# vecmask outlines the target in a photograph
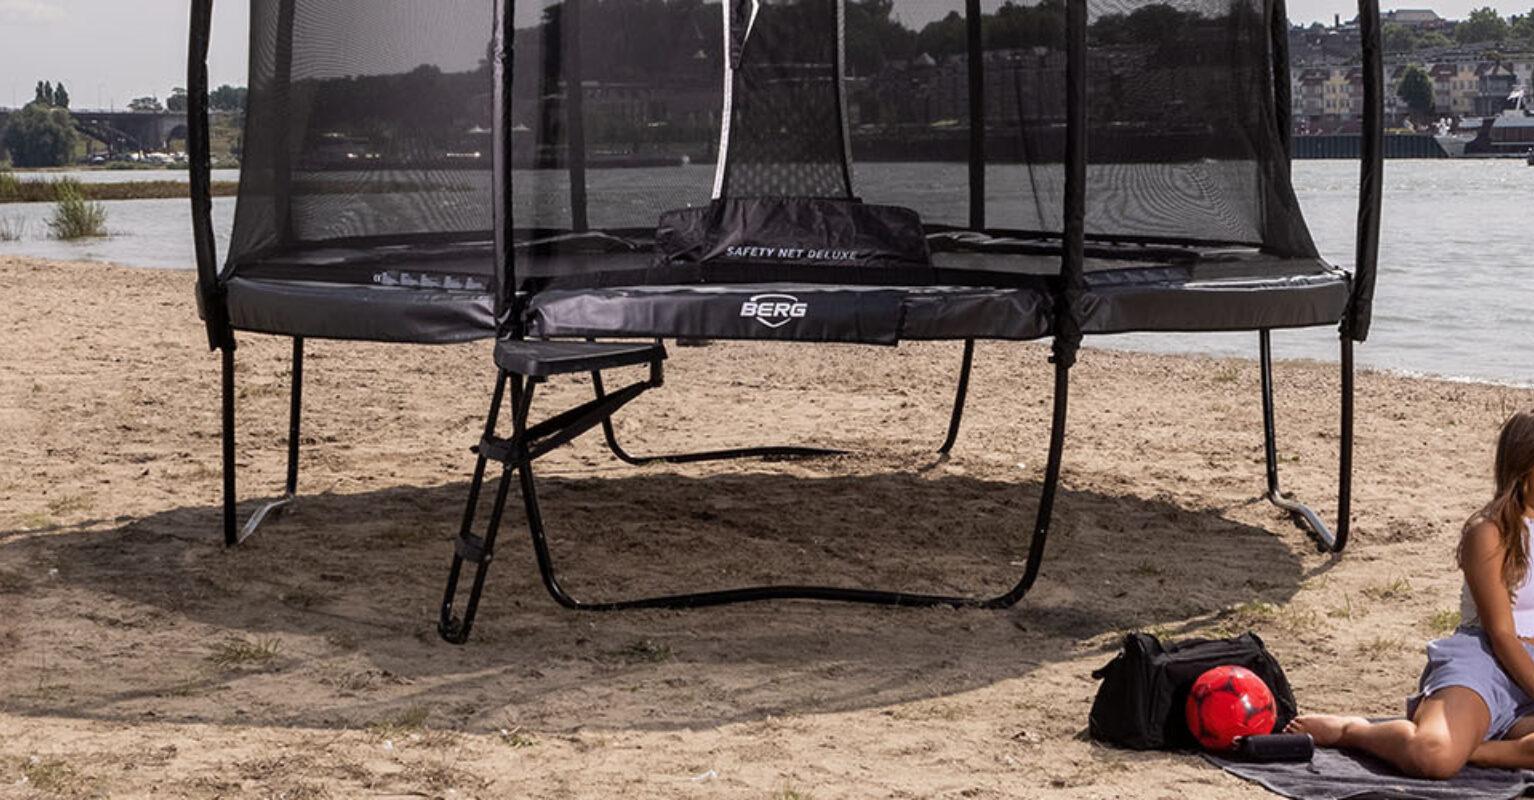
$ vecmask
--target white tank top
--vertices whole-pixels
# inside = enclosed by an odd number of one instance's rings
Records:
[[[1519,637],[1534,637],[1534,565],[1530,565],[1520,585],[1512,591],[1512,609],[1516,633]],[[1467,584],[1463,584],[1460,601],[1461,625],[1480,627],[1479,615]],[[1525,518],[1524,545],[1526,553],[1530,545],[1530,536],[1534,531],[1534,519]]]

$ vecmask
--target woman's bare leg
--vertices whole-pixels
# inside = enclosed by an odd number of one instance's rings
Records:
[[[1465,687],[1449,687],[1434,693],[1419,704],[1413,719],[1372,723],[1360,717],[1341,717],[1330,715],[1308,715],[1297,718],[1286,731],[1311,734],[1318,746],[1361,750],[1389,762],[1407,774],[1425,778],[1446,779],[1459,772],[1484,739],[1490,723],[1490,711],[1479,695]]]
[[[1470,763],[1480,766],[1514,769],[1534,769],[1534,716],[1525,716],[1518,719],[1502,739],[1484,742],[1473,751],[1469,759]]]

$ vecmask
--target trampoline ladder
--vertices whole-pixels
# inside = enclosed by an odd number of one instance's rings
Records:
[[[535,424],[528,424],[534,391],[543,378],[499,370],[476,462],[462,524],[450,568],[439,619],[439,634],[448,642],[461,644],[468,640],[478,608],[514,475],[518,481],[542,585],[556,602],[569,609],[588,611],[696,608],[765,600],[799,599],[904,606],[941,606],[1004,609],[1017,604],[1035,584],[1042,562],[1060,476],[1066,425],[1072,352],[1054,358],[1053,415],[1045,473],[1023,575],[1008,591],[992,597],[974,597],[833,586],[793,585],[767,585],[599,602],[579,600],[562,588],[551,554],[537,494],[533,463],[539,457],[603,422],[645,389],[658,384],[658,364],[652,365],[652,378],[609,394],[600,391],[596,399]],[[503,465],[483,535],[472,533],[487,466],[492,459]],[[454,611],[465,561],[477,565],[461,618]],[[509,387],[513,433],[511,439],[498,439],[494,431]],[[966,367],[973,350],[966,346]],[[957,428],[958,414],[954,413],[953,428]],[[961,380],[960,407],[965,388]]]

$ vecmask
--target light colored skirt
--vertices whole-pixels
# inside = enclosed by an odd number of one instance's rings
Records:
[[[1427,663],[1419,681],[1419,691],[1406,700],[1406,717],[1411,719],[1423,699],[1445,688],[1464,687],[1476,692],[1486,704],[1490,712],[1490,725],[1486,735],[1487,740],[1502,738],[1519,718],[1534,713],[1534,702],[1499,664],[1483,629],[1466,626],[1458,629],[1448,637],[1430,642],[1426,647]],[[1534,647],[1525,642],[1525,648],[1534,657]]]

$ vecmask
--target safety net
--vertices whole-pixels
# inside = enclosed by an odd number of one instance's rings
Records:
[[[1007,274],[1057,271],[1065,186],[1067,36],[1065,0],[1032,3],[950,0],[528,0],[514,4],[509,115],[497,125],[493,57],[496,7],[492,0],[253,0],[251,87],[239,205],[228,267],[235,272],[281,264],[284,277],[432,285],[486,281],[494,272],[494,151],[504,141],[510,162],[511,285],[521,288],[791,278],[819,282],[1005,283]],[[1093,0],[1089,3],[1087,233],[1098,255],[1123,264],[1161,264],[1168,249],[1252,248],[1275,262],[1316,256],[1289,182],[1285,139],[1287,68],[1275,61],[1273,36],[1288,27],[1266,0]],[[951,252],[979,255],[954,272],[938,256]],[[863,251],[893,254],[883,260],[858,258]]]

